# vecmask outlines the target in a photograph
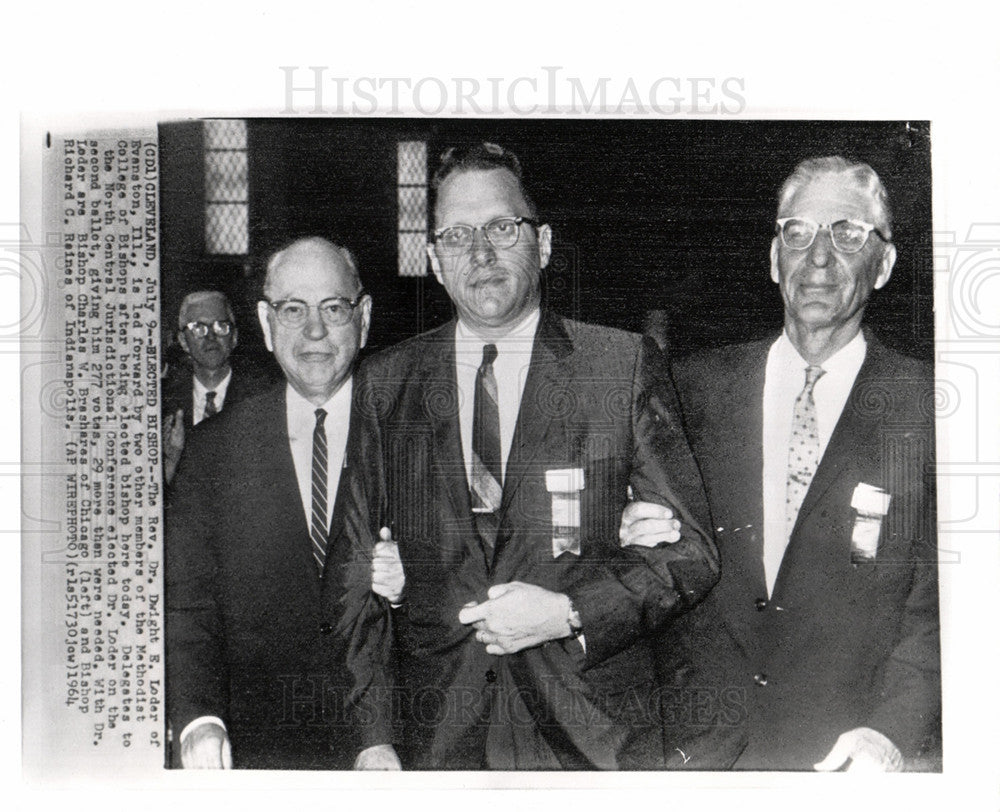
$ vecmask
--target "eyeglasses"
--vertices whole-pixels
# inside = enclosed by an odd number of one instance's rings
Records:
[[[456,253],[468,250],[473,243],[475,231],[481,230],[489,244],[497,249],[505,249],[513,247],[518,241],[520,234],[520,226],[525,223],[537,228],[537,220],[525,217],[500,217],[478,227],[461,224],[448,227],[434,232],[435,243],[443,252]]]
[[[198,321],[191,321],[183,327],[197,338],[205,338],[210,330],[217,336],[221,337],[229,335],[233,328],[232,322],[225,320],[215,320],[210,324]]]
[[[829,224],[820,224],[810,219],[789,217],[778,219],[776,223],[776,229],[786,247],[793,250],[806,250],[812,245],[819,230],[829,229],[834,247],[842,253],[851,254],[861,251],[867,242],[870,233],[875,232],[884,242],[889,241],[876,226],[863,221],[845,219]]]
[[[326,326],[331,327],[343,326],[351,320],[353,312],[366,294],[363,288],[353,300],[342,297],[333,297],[323,300],[317,305],[310,305],[299,299],[289,299],[272,302],[266,302],[273,310],[279,322],[284,326],[290,328],[299,328],[306,323],[310,309],[315,307],[318,311],[322,320]]]

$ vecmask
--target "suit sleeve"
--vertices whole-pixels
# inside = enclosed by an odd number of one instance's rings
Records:
[[[679,406],[664,357],[652,340],[645,337],[636,358],[632,390],[632,427],[633,445],[629,482],[635,499],[669,506],[682,524],[681,541],[649,549],[638,547],[619,548],[618,538],[609,539],[606,548],[614,550],[600,566],[587,568],[587,577],[566,590],[582,619],[588,668],[631,646],[638,637],[658,630],[702,600],[719,578],[719,555],[709,531],[711,523],[701,477],[681,426]]]
[[[213,554],[212,529],[218,507],[212,504],[214,472],[214,444],[210,442],[188,443],[167,505],[165,552],[167,680],[169,715],[174,734],[178,736],[188,723],[201,716],[215,716],[226,720],[228,703],[228,676],[225,663],[222,623],[215,595],[215,562]]]
[[[392,720],[395,685],[392,614],[388,603],[371,590],[371,561],[385,502],[380,429],[376,418],[377,400],[372,396],[376,388],[360,383],[355,394],[359,430],[351,433],[347,450],[349,479],[344,514],[344,532],[347,539],[346,559],[338,562],[339,581],[336,586],[342,609],[337,631],[345,642],[346,664],[351,683],[346,700],[348,714],[358,734],[361,749],[394,742],[394,732]]]
[[[911,588],[902,607],[896,642],[884,665],[881,688],[868,725],[887,736],[908,760],[939,746],[941,694],[940,673],[939,611],[935,495],[933,464],[922,465],[921,488],[905,497],[912,503],[901,507],[908,519],[915,538],[911,545],[913,569]],[[929,448],[933,450],[933,427],[929,424],[925,429]]]

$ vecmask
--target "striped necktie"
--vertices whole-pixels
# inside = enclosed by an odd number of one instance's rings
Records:
[[[324,421],[327,414],[323,408],[315,409],[316,421],[313,435],[311,481],[311,511],[310,534],[312,545],[312,551],[322,577],[326,559],[328,539],[328,510],[327,487],[328,461],[327,440],[324,425]]]
[[[492,559],[498,528],[498,514],[502,497],[502,488],[500,431],[497,386],[493,365],[498,353],[495,344],[486,344],[483,349],[483,360],[478,370],[475,383],[472,449],[471,503],[476,527],[488,559]]]

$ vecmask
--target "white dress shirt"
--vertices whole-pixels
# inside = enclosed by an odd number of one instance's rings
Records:
[[[493,343],[497,348],[497,356],[492,365],[497,384],[501,452],[501,472],[505,473],[523,392],[530,365],[535,335],[540,317],[540,312],[537,308],[504,337],[499,339],[485,339],[478,336],[459,319],[455,334],[456,376],[459,400],[459,417],[463,456],[468,480],[471,481],[475,381],[483,356],[483,346]]]
[[[311,523],[312,505],[311,488],[312,466],[312,440],[316,421],[315,410],[322,407],[327,413],[324,423],[328,449],[327,498],[328,513],[325,526],[329,527],[344,460],[349,427],[353,379],[348,379],[331,398],[319,407],[306,400],[289,385],[286,389],[286,416],[288,435],[307,527]]]
[[[763,508],[764,536],[763,559],[768,595],[772,593],[791,530],[786,517],[786,500],[788,457],[795,401],[805,385],[805,371],[808,365],[783,331],[769,351],[766,367],[763,397]],[[867,344],[860,331],[850,342],[821,365],[825,373],[818,379],[813,390],[819,438],[819,458],[820,462],[865,358]]]
[[[311,522],[312,437],[315,427],[317,407],[304,398],[289,385],[286,388],[286,423],[297,482],[307,527]],[[328,512],[326,526],[330,523],[340,477],[344,462],[349,426],[353,379],[348,379],[332,397],[321,406],[328,412],[324,422],[327,439],[328,453],[327,498]],[[185,726],[178,740],[182,743],[189,733],[202,724],[213,723],[225,730],[226,726],[222,719],[214,716],[202,716],[193,720]],[[302,544],[310,543],[307,536]]]
[[[210,390],[193,374],[193,406],[192,425],[198,425],[205,417],[206,397],[207,391],[215,391],[214,401],[217,412],[221,411],[225,400],[227,390],[232,378],[232,369],[217,386]]]

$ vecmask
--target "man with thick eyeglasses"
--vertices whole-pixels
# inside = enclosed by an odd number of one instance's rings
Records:
[[[219,291],[204,290],[188,293],[179,308],[177,340],[190,363],[168,370],[162,386],[161,408],[164,415],[164,465],[166,482],[171,482],[184,447],[186,434],[196,425],[220,412],[226,404],[232,404],[252,396],[266,387],[268,380],[248,364],[234,368],[232,354],[238,343],[238,331],[233,310],[225,294]]]
[[[887,284],[896,259],[887,192],[870,166],[832,157],[803,161],[781,187],[775,235],[770,246],[771,278],[779,285],[786,323],[780,337],[697,354],[674,365],[688,435],[704,476],[721,555],[722,579],[705,602],[674,625],[664,649],[666,682],[676,694],[677,716],[687,731],[673,766],[705,769],[862,770],[939,769],[940,670],[933,459],[934,449],[932,369],[885,347],[861,322],[871,294]],[[656,544],[672,526],[655,506],[636,502],[625,510],[621,535],[628,544]]]
[[[347,679],[343,640],[334,633],[342,610],[326,570],[343,556],[343,492],[346,485],[345,446],[357,420],[352,408],[354,362],[367,339],[373,302],[363,290],[354,258],[348,251],[319,237],[298,239],[269,258],[258,315],[266,344],[285,374],[281,385],[231,407],[196,429],[180,466],[167,511],[167,684],[171,725],[184,767],[240,767],[282,769],[333,769],[349,767],[358,747],[342,712]]]
[[[518,158],[495,144],[447,151],[434,180],[436,229],[428,253],[433,271],[453,302],[457,319],[373,357],[358,374],[364,428],[351,443],[352,484],[346,523],[355,562],[344,568],[349,670],[355,679],[352,701],[363,746],[355,765],[363,769],[650,769],[664,764],[662,730],[653,685],[652,635],[700,600],[717,578],[717,562],[700,478],[680,426],[675,395],[656,343],[632,334],[564,319],[541,306],[540,274],[551,256],[551,228],[540,219],[526,190]],[[621,549],[616,530],[630,487],[643,498],[660,503],[684,519],[684,530],[658,549]],[[395,560],[402,588],[378,566]]]

